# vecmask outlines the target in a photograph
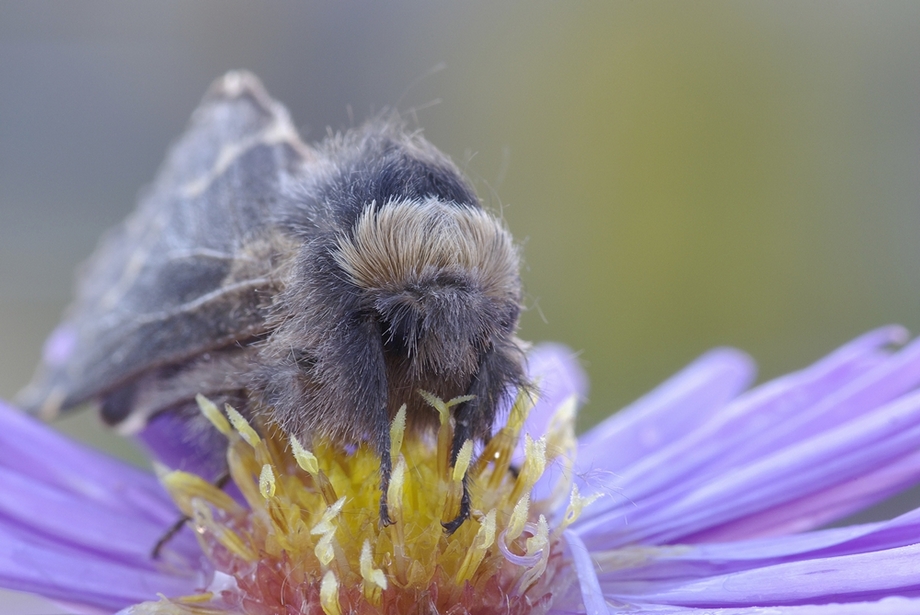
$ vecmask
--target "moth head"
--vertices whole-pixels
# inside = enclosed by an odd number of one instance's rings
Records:
[[[339,238],[335,257],[338,264],[365,297],[365,308],[374,312],[381,325],[382,341],[386,350],[406,358],[411,372],[444,375],[475,373],[484,353],[514,336],[518,321],[521,295],[518,254],[510,235],[497,219],[478,207],[459,205],[432,198],[423,200],[403,200],[365,206],[350,234]]]

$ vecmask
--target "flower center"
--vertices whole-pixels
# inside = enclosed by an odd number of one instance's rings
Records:
[[[467,398],[446,401],[421,393],[441,418],[437,435],[406,432],[405,409],[396,415],[390,430],[393,469],[387,497],[392,526],[379,526],[379,456],[363,443],[353,450],[317,437],[308,449],[273,425],[250,425],[243,416],[227,405],[226,416],[212,403],[199,395],[199,406],[212,423],[228,437],[228,468],[248,507],[198,476],[178,471],[163,472],[161,479],[181,510],[193,520],[200,544],[215,569],[214,580],[203,594],[139,605],[131,612],[216,613],[221,612],[339,614],[348,613],[467,613],[500,614],[545,612],[557,595],[567,589],[574,576],[562,553],[560,535],[586,502],[573,488],[568,511],[554,528],[547,520],[552,503],[530,501],[531,490],[553,459],[571,459],[571,420],[555,421],[556,429],[537,441],[524,435],[524,462],[516,468],[511,459],[532,403],[529,395],[519,395],[504,426],[474,459],[472,442],[465,443],[454,466],[448,463],[453,432],[449,409]],[[451,536],[441,526],[458,514],[465,476],[469,484],[473,513]],[[557,417],[574,415],[573,400],[558,412]]]

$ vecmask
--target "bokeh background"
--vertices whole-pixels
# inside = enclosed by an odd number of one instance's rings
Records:
[[[920,4],[913,2],[488,2],[149,1],[113,2],[0,2],[0,397],[8,399],[25,384],[71,292],[73,270],[92,250],[100,234],[127,214],[211,80],[232,68],[252,69],[288,108],[308,141],[349,126],[386,107],[398,108],[469,172],[486,204],[501,212],[525,250],[527,303],[522,338],[563,341],[579,353],[593,386],[583,428],[636,398],[711,346],[732,344],[754,355],[763,380],[802,366],[863,331],[893,321],[920,331]],[[91,415],[64,420],[58,427],[129,457],[128,445],[103,433]],[[920,502],[915,491],[870,515],[887,515]],[[0,612],[50,612],[50,607],[31,603]]]

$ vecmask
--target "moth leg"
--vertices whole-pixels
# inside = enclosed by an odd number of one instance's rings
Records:
[[[379,521],[381,528],[394,524],[388,512],[387,496],[392,470],[392,463],[390,445],[390,418],[388,408],[388,387],[380,326],[378,322],[368,314],[356,319],[355,326],[347,328],[349,333],[341,347],[346,354],[338,364],[349,367],[349,374],[342,374],[342,379],[348,388],[355,390],[354,407],[358,409],[372,409],[365,425],[375,450],[380,458],[380,484],[381,494],[379,508]]]
[[[184,526],[187,522],[193,519],[186,515],[182,515],[158,540],[151,552],[151,558],[155,560],[159,559],[163,548]],[[229,471],[225,471],[212,483],[217,487],[221,489],[229,482],[230,476]]]
[[[380,453],[380,472],[381,480],[380,484],[381,494],[379,506],[379,523],[380,527],[386,527],[395,523],[389,516],[387,499],[392,469],[392,463],[390,453],[389,441],[384,445],[386,451]]]
[[[460,406],[455,412],[455,426],[451,449],[450,464],[454,466],[464,443],[472,438],[474,434],[473,425],[474,418],[479,413],[478,396]],[[465,474],[462,480],[462,493],[458,515],[448,522],[441,522],[448,536],[452,534],[469,518],[471,511],[471,499],[468,481],[468,474]],[[475,395],[472,391],[478,388],[474,383],[470,394]]]
[[[451,454],[451,466],[455,465],[461,449],[466,441],[476,438],[484,441],[489,437],[497,405],[509,384],[523,384],[523,377],[517,364],[511,357],[516,348],[509,346],[508,348],[494,347],[483,355],[477,372],[473,379],[468,394],[474,398],[461,405],[455,412],[455,426]],[[465,474],[462,483],[463,492],[458,513],[455,519],[441,523],[448,535],[453,534],[469,517],[472,509],[468,474]]]

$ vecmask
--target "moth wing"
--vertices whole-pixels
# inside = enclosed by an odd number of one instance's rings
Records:
[[[153,185],[143,195],[135,212],[104,238],[78,278],[76,298],[48,343],[34,379],[18,398],[23,407],[46,418],[100,396],[147,370],[177,363],[219,347],[260,334],[265,330],[264,297],[272,295],[272,255],[277,255],[279,238],[272,231],[272,213],[290,182],[300,174],[315,154],[302,143],[284,107],[270,98],[254,75],[233,71],[215,82],[193,115],[186,132],[172,148]]]

